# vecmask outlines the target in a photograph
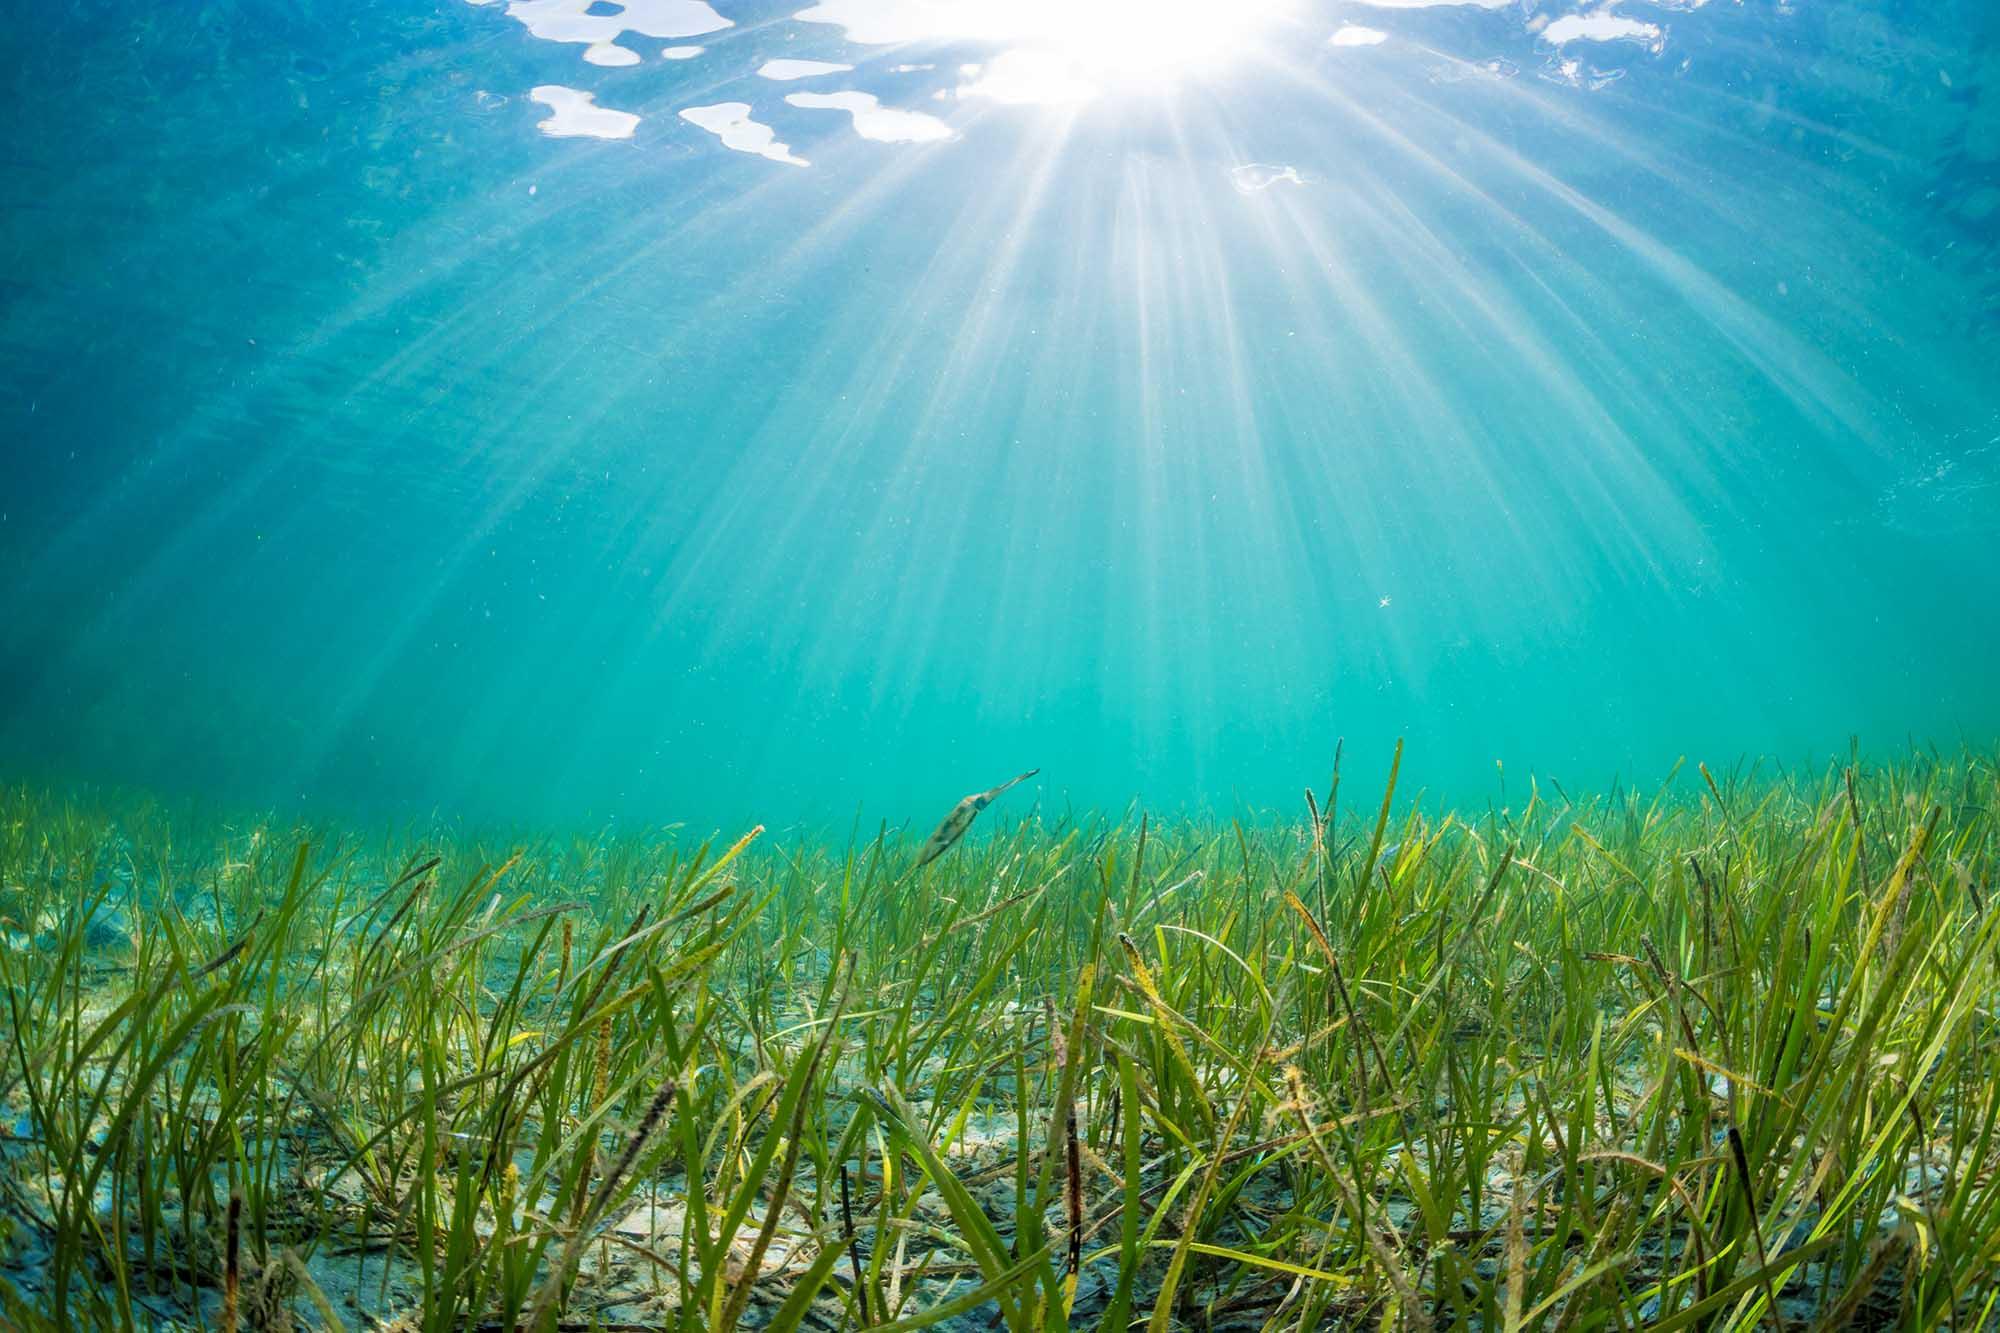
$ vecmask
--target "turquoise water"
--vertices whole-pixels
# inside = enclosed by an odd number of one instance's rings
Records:
[[[0,31],[8,101],[0,253],[0,762],[9,778],[129,784],[224,801],[516,819],[806,823],[917,816],[1034,765],[1042,805],[1237,811],[1296,799],[1344,739],[1359,782],[1406,736],[1405,780],[1447,800],[1506,799],[1534,774],[1578,788],[1661,778],[1681,754],[1719,769],[2000,736],[2000,11],[1989,3],[1471,3],[1011,4],[906,0],[591,3],[327,3],[21,6]]]

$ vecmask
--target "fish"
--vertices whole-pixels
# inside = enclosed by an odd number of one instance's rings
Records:
[[[986,791],[965,796],[944,818],[924,845],[915,864],[918,869],[941,856],[963,836],[978,813],[1013,786],[1037,775],[1039,768],[1030,770]]]

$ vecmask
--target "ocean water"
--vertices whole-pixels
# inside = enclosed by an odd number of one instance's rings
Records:
[[[680,0],[136,5],[13,6],[0,26],[5,188],[0,193],[0,767],[10,779],[118,784],[230,803],[557,823],[583,820],[832,826],[916,817],[1033,766],[1043,809],[1257,810],[1323,781],[1338,738],[1363,784],[1405,737],[1404,783],[1448,802],[1508,800],[1534,776],[1585,789],[1662,779],[1678,757],[1769,769],[1864,749],[1992,744],[2000,726],[2000,14],[1990,0],[1623,3],[1090,0]]]

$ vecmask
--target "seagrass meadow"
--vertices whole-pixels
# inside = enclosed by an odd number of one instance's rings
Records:
[[[1756,1329],[1991,1327],[2000,1293],[2000,916],[1994,905],[2000,771],[1992,753],[1905,753],[1803,771],[1684,772],[1659,787],[1586,795],[1528,783],[1509,807],[1443,809],[1402,789],[1305,791],[1296,808],[1214,820],[1060,815],[1017,790],[927,864],[912,828],[831,837],[749,830],[486,838],[440,824],[383,831],[193,816],[138,797],[11,788],[0,794],[0,981],[5,993],[2,1319],[9,1328],[682,1329]]]

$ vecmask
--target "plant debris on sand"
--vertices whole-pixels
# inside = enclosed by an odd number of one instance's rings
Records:
[[[0,1324],[12,1328],[963,1329],[1674,1328],[1989,1327],[2000,1288],[2000,978],[1992,897],[2000,777],[1990,756],[1970,754],[1729,781],[1715,775],[1581,801],[1532,787],[1510,808],[1447,812],[1373,792],[1359,813],[1309,793],[1298,809],[1229,822],[1019,818],[928,856],[896,836],[848,846],[750,833],[723,848],[660,833],[500,846],[442,828],[386,840],[330,830],[176,821],[149,803],[1,791]]]

